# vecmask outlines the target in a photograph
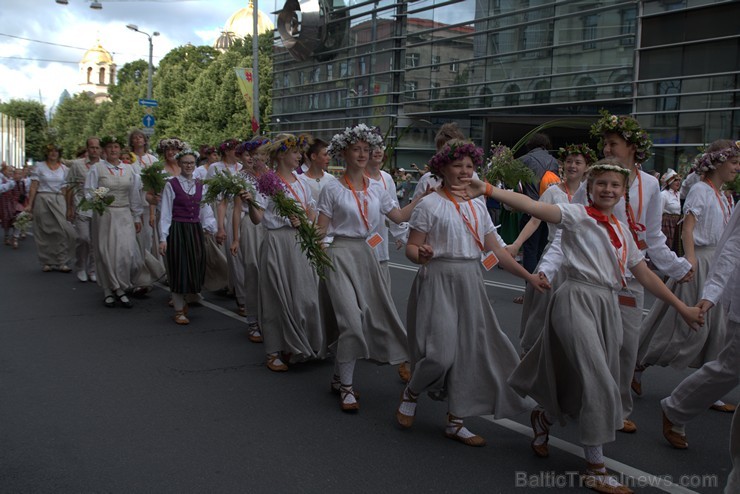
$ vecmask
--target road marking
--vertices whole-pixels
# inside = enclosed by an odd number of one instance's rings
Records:
[[[241,322],[246,323],[246,318],[239,315],[216,304],[209,302],[202,298],[200,302],[201,305],[217,312],[221,314]],[[154,283],[154,286],[169,292],[169,288],[163,284],[159,283]]]
[[[673,494],[700,494],[696,492],[674,483],[664,478],[644,471],[618,461],[605,457],[605,465],[610,469],[622,474],[626,477],[630,477],[634,479],[639,479],[640,486],[649,487],[654,487],[666,492]],[[528,437],[532,437],[532,432],[531,428],[509,419],[495,419],[493,416],[489,415],[480,417],[484,419]],[[549,445],[578,457],[585,459],[582,447],[557,438],[551,434],[549,437]]]

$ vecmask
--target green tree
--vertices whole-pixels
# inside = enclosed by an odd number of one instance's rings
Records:
[[[45,156],[45,146],[49,140],[46,116],[46,111],[44,105],[38,102],[30,100],[11,99],[10,102],[0,103],[0,112],[12,117],[22,119],[25,123],[26,148],[25,150],[26,158],[43,159]]]
[[[84,147],[87,136],[86,132],[92,115],[97,109],[93,96],[88,93],[84,92],[75,95],[64,100],[58,105],[51,122],[51,127],[56,130],[56,140],[63,148],[64,157],[69,158],[74,158],[77,151],[82,147]]]

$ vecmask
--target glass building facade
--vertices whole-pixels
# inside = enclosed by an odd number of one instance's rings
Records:
[[[275,43],[272,128],[278,131],[309,132],[328,139],[335,131],[359,122],[377,125],[395,140],[398,166],[426,161],[433,150],[433,136],[440,124],[453,120],[482,146],[494,141],[512,144],[535,126],[552,119],[568,119],[547,131],[556,146],[588,139],[588,129],[601,107],[618,114],[634,114],[653,136],[657,154],[647,168],[665,169],[696,153],[697,146],[718,138],[737,138],[740,133],[738,82],[740,74],[740,32],[733,21],[740,12],[740,2],[703,0],[647,0],[640,2],[612,0],[423,0],[403,2],[322,0],[276,1],[279,33]]]

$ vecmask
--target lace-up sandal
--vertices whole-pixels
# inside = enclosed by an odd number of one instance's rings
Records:
[[[266,365],[268,369],[274,372],[284,372],[288,370],[287,366],[280,358],[279,354],[268,354],[267,357],[267,361]]]
[[[359,407],[358,397],[353,390],[351,385],[346,386],[340,384],[339,390],[340,398],[340,402],[341,410],[345,412],[354,412],[359,410],[360,406]]]
[[[418,395],[414,395],[409,389],[408,387],[405,387],[401,394],[401,401],[396,412],[396,419],[399,425],[403,428],[410,428],[413,424],[415,418]]]
[[[186,317],[184,309],[183,311],[176,311],[174,318],[174,320],[177,324],[181,325],[185,325],[189,324],[190,320]]]
[[[545,458],[549,456],[549,431],[552,424],[547,421],[544,411],[536,409],[531,412],[530,419],[534,435],[531,445],[532,449],[538,457]],[[544,442],[538,439],[544,435]]]
[[[580,476],[584,486],[601,493],[608,494],[633,494],[633,490],[619,483],[616,478],[607,471],[603,465],[593,465],[594,469],[590,467]]]
[[[448,413],[448,421],[445,433],[446,437],[457,441],[469,446],[480,447],[487,445],[485,439],[470,432],[463,424],[463,420]]]

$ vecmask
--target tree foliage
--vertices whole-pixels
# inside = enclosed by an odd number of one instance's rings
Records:
[[[45,145],[49,142],[48,128],[45,113],[45,108],[42,103],[30,100],[11,99],[10,101],[4,103],[0,103],[0,112],[12,117],[18,118],[24,120],[25,124],[26,148],[26,158],[43,159],[45,156]]]
[[[84,92],[75,95],[64,100],[58,105],[51,122],[51,128],[56,130],[55,140],[62,146],[64,156],[68,158],[72,158],[80,148],[84,147],[87,136],[86,131],[90,116],[97,109],[93,96],[88,93]]]

